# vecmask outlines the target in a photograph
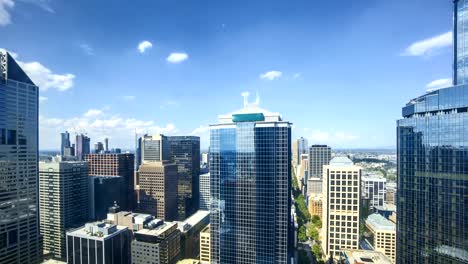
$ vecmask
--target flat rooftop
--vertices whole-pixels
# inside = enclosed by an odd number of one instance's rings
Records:
[[[391,260],[382,253],[374,251],[366,250],[344,250],[342,252],[346,262],[344,263],[355,264],[360,263],[365,264],[369,263],[370,264],[392,264]]]
[[[368,217],[366,220],[366,224],[370,225],[371,226],[378,231],[379,230],[394,231],[397,229],[396,228],[395,224],[387,219],[383,216],[379,214],[374,213],[369,216]]]
[[[198,210],[198,211],[184,221],[182,222],[185,223],[186,223],[192,226],[194,226],[196,225],[204,219],[210,215],[210,212],[205,210]]]
[[[163,224],[153,229],[142,229],[136,232],[136,234],[147,235],[154,236],[158,236],[162,235],[167,231],[175,226],[177,226],[177,223],[175,222],[164,222]]]
[[[116,225],[103,222],[95,222],[93,223],[88,223],[84,226],[74,230],[68,231],[67,234],[68,235],[96,240],[100,240],[102,241],[106,239],[122,232],[128,229],[127,227],[121,226]],[[91,226],[94,232],[89,232]]]

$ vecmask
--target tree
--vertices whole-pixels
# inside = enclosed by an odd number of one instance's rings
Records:
[[[321,249],[319,244],[314,244],[312,248],[312,251],[317,260],[321,260],[322,258],[322,254]]]
[[[312,216],[312,217],[311,221],[316,228],[322,228],[322,223],[320,217],[316,215]]]
[[[298,237],[299,241],[303,242],[308,240],[307,239],[306,230],[304,226],[300,226],[298,232]]]
[[[316,227],[315,227],[312,223],[308,225],[308,234],[307,234],[310,239],[311,237],[314,241],[318,242],[319,240],[319,233]]]

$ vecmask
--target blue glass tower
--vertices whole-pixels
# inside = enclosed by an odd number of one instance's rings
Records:
[[[468,82],[468,55],[465,51],[464,24],[468,24],[468,0],[455,1],[455,43],[454,82],[456,86],[429,92],[410,101],[402,110],[403,119],[397,121],[398,190],[397,197],[397,263],[468,263]]]
[[[290,200],[291,192],[291,123],[282,120],[279,114],[271,113],[261,109],[256,105],[247,105],[244,109],[225,116],[220,116],[220,123],[211,126],[210,149],[211,225],[211,245],[212,263],[234,263],[238,264],[265,263],[287,263],[289,256],[289,231],[291,218],[290,214],[291,206]]]

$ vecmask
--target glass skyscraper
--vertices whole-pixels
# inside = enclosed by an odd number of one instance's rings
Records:
[[[468,29],[468,0],[455,1],[455,52],[454,56],[455,62],[454,83],[459,85],[430,92],[410,101],[402,110],[403,119],[397,122],[398,189],[397,204],[397,263],[468,263],[468,84],[465,84],[468,76],[465,72],[468,67],[468,55],[465,51],[464,35],[465,23]]]
[[[290,199],[291,195],[291,123],[282,120],[281,116],[276,113],[270,113],[254,105],[246,105],[245,109],[220,117],[219,124],[211,125],[210,145],[211,201],[210,209],[211,213],[211,263],[235,263],[239,264],[264,263],[287,263],[289,256],[289,232],[291,217],[290,211],[291,207]]]
[[[41,258],[42,252],[38,221],[38,88],[30,79],[8,53],[0,51],[0,263],[18,264],[23,263],[38,263]]]

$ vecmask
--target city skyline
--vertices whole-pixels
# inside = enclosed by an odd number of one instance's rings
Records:
[[[201,136],[201,149],[208,148],[208,125],[214,123],[218,114],[241,107],[240,93],[249,91],[252,98],[258,90],[264,108],[277,110],[293,123],[293,139],[303,135],[312,144],[327,144],[335,148],[363,147],[394,147],[396,135],[394,126],[401,113],[399,107],[426,90],[450,83],[452,52],[451,29],[452,1],[387,1],[343,3],[337,6],[332,3],[310,3],[299,1],[267,5],[263,2],[227,4],[207,2],[208,9],[189,3],[185,4],[156,2],[137,5],[111,5],[105,2],[83,1],[79,4],[56,1],[24,2],[12,1],[13,5],[0,3],[0,33],[10,37],[2,39],[2,48],[9,49],[40,88],[40,150],[60,149],[60,132],[68,130],[71,134],[87,132],[93,143],[109,137],[112,148],[134,149],[134,130],[140,133]],[[125,10],[134,20],[119,19]],[[287,102],[282,92],[285,87],[291,100]],[[351,100],[363,102],[350,107]],[[395,21],[393,13],[399,13],[399,19]],[[344,113],[354,118],[343,118]],[[340,119],[344,122],[327,122]]]

